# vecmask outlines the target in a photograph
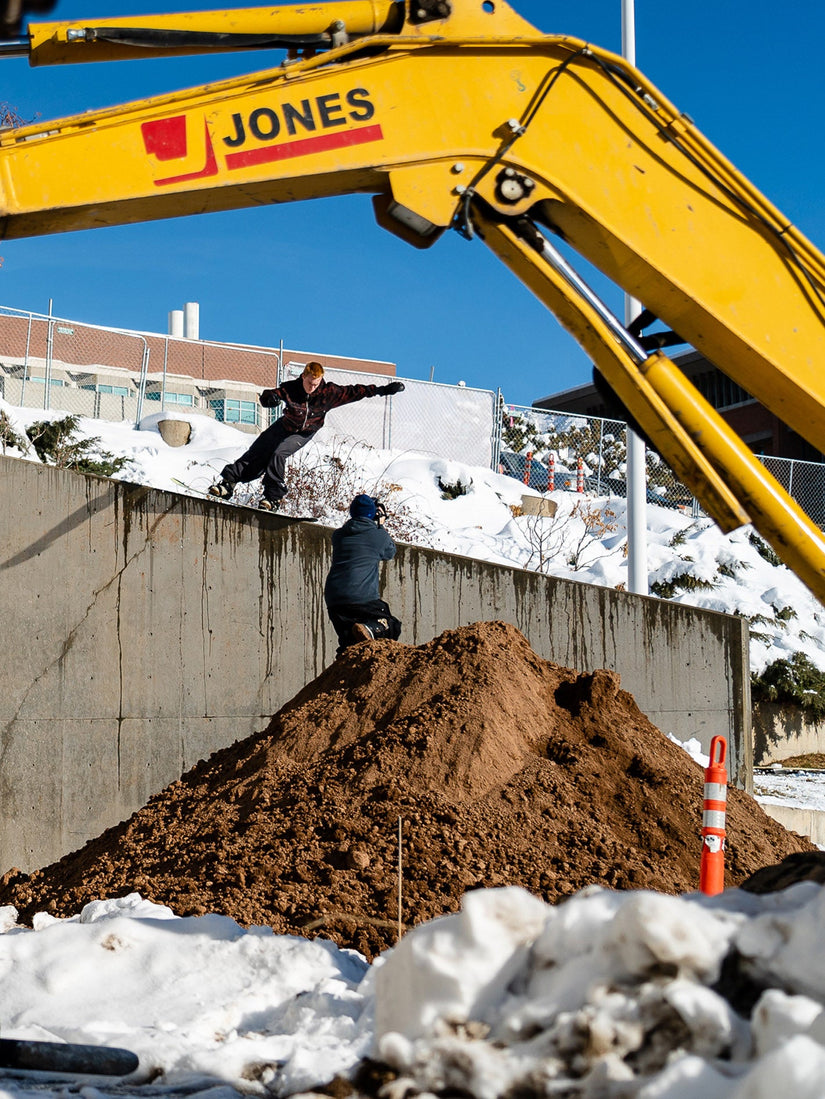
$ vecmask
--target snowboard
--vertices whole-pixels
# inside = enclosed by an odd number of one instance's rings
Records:
[[[245,509],[254,511],[260,515],[276,516],[292,522],[317,522],[318,518],[314,516],[299,516],[286,514],[279,510],[268,511],[258,506],[259,495],[248,502],[241,502],[231,498],[227,499],[215,496],[203,489],[187,484],[176,478],[170,478],[174,483],[184,489],[187,493],[197,495],[208,500],[227,506]]]

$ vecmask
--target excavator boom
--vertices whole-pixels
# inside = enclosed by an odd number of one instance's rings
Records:
[[[396,0],[344,0],[334,5],[334,13],[328,4],[219,10],[106,19],[34,24],[30,28],[26,53],[32,66],[121,60],[267,49],[328,49],[337,44],[374,34],[398,32],[404,23],[404,5]]]
[[[751,521],[821,600],[825,601],[825,543],[821,533],[662,352],[650,353],[607,311],[559,255],[552,238],[559,237],[818,449],[825,450],[825,376],[819,367],[825,322],[825,258],[640,73],[621,58],[573,37],[541,35],[504,2],[352,0],[345,2],[36,26],[29,31],[32,64],[231,49],[288,49],[290,60],[251,75],[61,120],[0,132],[0,235],[9,238],[353,193],[371,194],[379,224],[421,248],[430,246],[448,228],[484,240],[577,338],[642,430],[724,530]]]

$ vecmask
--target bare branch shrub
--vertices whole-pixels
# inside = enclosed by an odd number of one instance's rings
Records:
[[[354,496],[366,490],[361,486],[358,465],[352,459],[352,452],[362,444],[336,439],[331,450],[322,452],[311,446],[298,453],[287,465],[287,495],[284,502],[283,512],[316,517],[334,512],[348,513],[349,506]]]
[[[578,500],[569,512],[558,512],[554,517],[530,516],[523,528],[530,552],[524,567],[542,573],[549,573],[553,564],[562,559],[566,565],[576,571],[583,567],[586,552],[608,534],[616,530],[615,513],[608,507],[600,507],[588,499]],[[607,556],[606,550],[601,556]]]
[[[570,515],[582,521],[583,526],[570,551],[567,564],[576,571],[584,565],[584,556],[589,548],[617,529],[614,511],[608,507],[601,508],[587,500],[580,500],[572,510]],[[605,552],[599,556],[606,556]]]
[[[354,450],[375,450],[358,441],[336,438],[331,448],[323,452],[309,447],[299,453],[287,466],[287,493],[281,513],[287,515],[319,517],[338,514],[341,524],[349,517],[349,506],[355,496],[364,492],[381,500],[388,512],[383,525],[394,539],[409,542],[417,542],[427,527],[403,502],[401,487],[380,477],[376,482],[364,485],[359,467],[363,458],[353,459]]]

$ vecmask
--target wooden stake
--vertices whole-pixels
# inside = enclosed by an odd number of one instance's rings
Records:
[[[398,920],[397,941],[400,941],[402,930],[402,817],[398,816],[398,893],[397,916]]]

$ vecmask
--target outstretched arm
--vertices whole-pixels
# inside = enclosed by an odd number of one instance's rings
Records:
[[[357,384],[343,386],[331,383],[327,386],[326,391],[325,403],[327,410],[375,396],[388,396],[403,391],[405,387],[401,381],[394,381],[382,386]]]
[[[259,402],[262,407],[269,408],[273,407],[280,402],[285,400],[285,396],[282,392],[282,387],[278,387],[273,389],[266,389],[262,391],[259,397]]]

